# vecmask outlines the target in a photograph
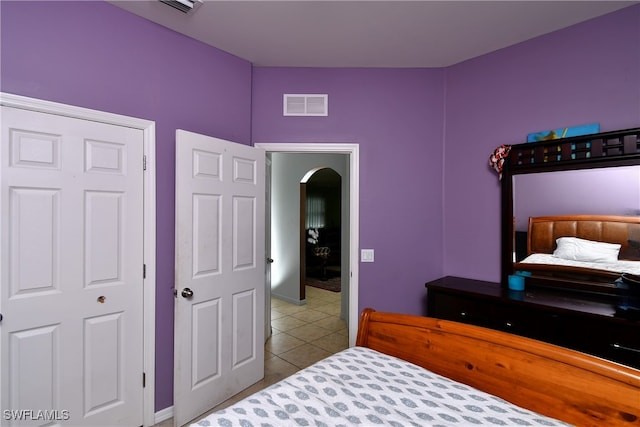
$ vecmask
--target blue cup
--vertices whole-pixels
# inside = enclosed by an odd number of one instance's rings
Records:
[[[510,290],[517,291],[523,291],[525,286],[525,277],[521,275],[509,275],[508,278],[508,287]]]

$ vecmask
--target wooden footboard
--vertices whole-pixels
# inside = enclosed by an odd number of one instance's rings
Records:
[[[366,308],[361,315],[356,345],[370,348],[411,362],[439,374],[474,387],[536,412],[579,426],[640,426],[640,371],[595,357],[554,345],[490,329],[426,317],[379,312]]]

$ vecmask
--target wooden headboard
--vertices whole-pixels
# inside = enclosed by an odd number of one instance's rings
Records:
[[[530,217],[529,221],[527,241],[527,248],[528,254],[539,253],[553,253],[556,247],[556,239],[560,237],[576,237],[588,240],[622,244],[619,259],[640,260],[640,250],[637,245],[640,244],[640,216],[581,215],[567,215],[561,216]]]

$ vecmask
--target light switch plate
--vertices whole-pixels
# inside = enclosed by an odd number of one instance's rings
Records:
[[[361,249],[361,262],[374,262],[374,249]]]

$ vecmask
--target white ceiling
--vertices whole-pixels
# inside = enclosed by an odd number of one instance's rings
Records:
[[[194,12],[185,14],[156,0],[109,1],[131,12],[249,61],[257,66],[310,67],[443,67],[458,63],[640,2],[636,1],[457,1],[434,1],[294,0],[279,1],[267,0],[207,0]]]

